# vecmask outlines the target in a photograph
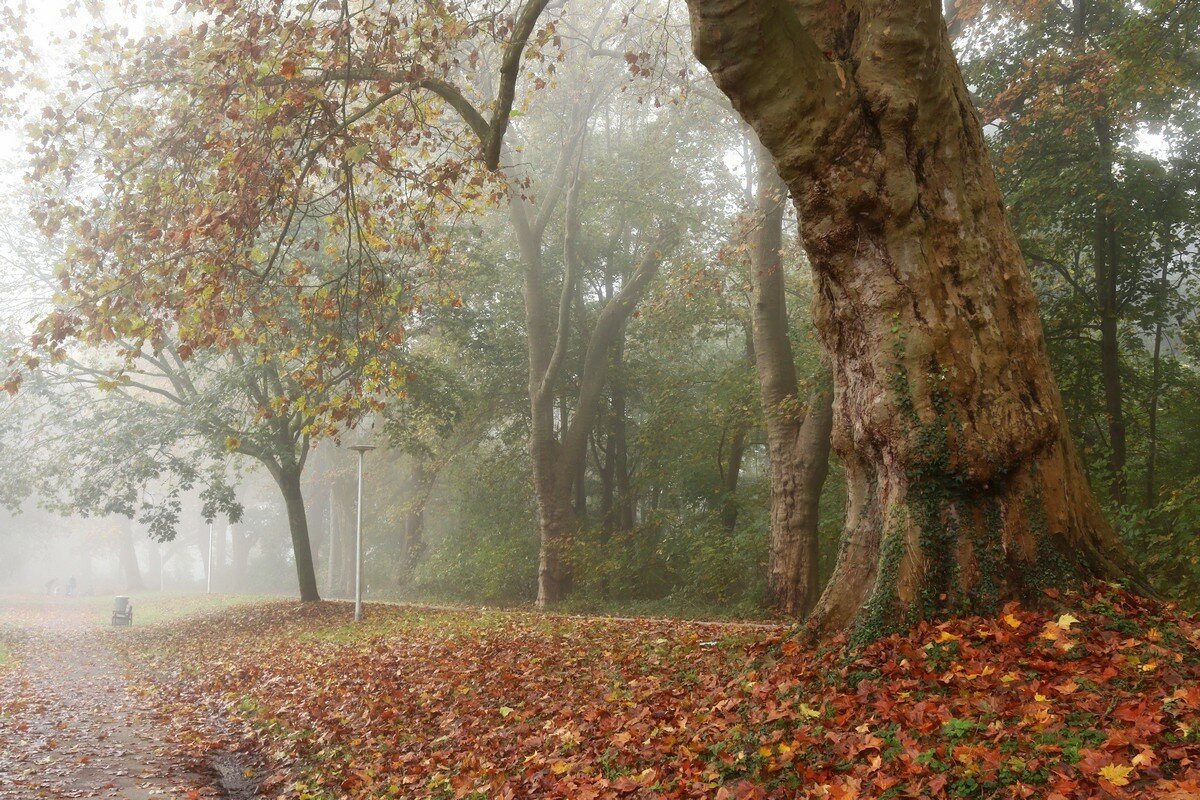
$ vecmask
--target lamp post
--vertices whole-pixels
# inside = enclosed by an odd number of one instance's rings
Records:
[[[377,448],[374,444],[360,443],[349,447],[358,453],[358,477],[356,523],[355,562],[355,602],[354,621],[359,622],[362,618],[362,508],[364,459],[367,452]]]

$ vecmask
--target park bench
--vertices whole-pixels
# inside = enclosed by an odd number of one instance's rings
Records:
[[[125,596],[117,596],[114,600],[112,616],[112,626],[132,626],[133,607],[129,597]]]

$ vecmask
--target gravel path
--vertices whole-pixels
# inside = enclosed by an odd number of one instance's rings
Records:
[[[153,711],[132,691],[108,642],[121,633],[96,627],[79,607],[68,601],[50,604],[24,612],[20,617],[0,618],[0,631],[9,644],[15,663],[0,668],[0,797],[4,800],[43,798],[119,798],[123,800],[192,800],[225,797],[210,778],[199,775],[165,740]]]

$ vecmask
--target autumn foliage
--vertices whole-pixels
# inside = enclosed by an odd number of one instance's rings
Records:
[[[999,616],[923,624],[908,637],[892,636],[850,656],[840,643],[814,652],[784,628],[661,621],[628,621],[372,606],[367,628],[351,629],[346,605],[280,603],[229,611],[190,624],[146,629],[121,640],[137,669],[154,678],[157,698],[175,708],[179,738],[204,747],[239,747],[268,761],[267,795],[279,797],[539,797],[584,798],[884,797],[1191,798],[1200,793],[1200,621],[1146,600],[1105,589],[1090,595],[1053,598],[1054,611],[1007,607]]]

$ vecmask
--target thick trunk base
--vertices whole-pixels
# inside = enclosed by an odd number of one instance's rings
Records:
[[[1042,589],[1094,578],[1130,580],[1146,588],[1098,508],[1069,437],[1059,392],[1052,376],[1033,287],[994,176],[980,122],[950,46],[940,4],[914,1],[835,6],[744,0],[689,0],[694,51],[773,157],[797,207],[802,239],[815,274],[814,323],[831,357],[835,381],[834,444],[846,468],[850,502],[844,540],[831,582],[810,620],[820,634],[854,627],[860,639],[879,634],[882,628],[947,613],[984,612],[1009,599],[1036,599]]]
[[[561,487],[555,490],[546,492],[539,501],[540,552],[539,557],[537,607],[545,608],[564,600],[571,590],[571,573],[567,551],[578,526],[569,491],[562,491]]]
[[[955,614],[994,614],[1010,599],[1033,605],[1045,601],[1045,590],[1075,587],[1095,579],[1121,581],[1144,591],[1149,591],[1098,510],[1070,441],[1062,436],[1026,465],[979,486],[944,471],[946,438],[929,431],[929,457],[907,470],[883,471],[861,461],[848,467],[850,504],[846,530],[835,570],[808,623],[811,630],[822,637],[850,628],[853,641],[861,643],[908,628],[920,620]]]

